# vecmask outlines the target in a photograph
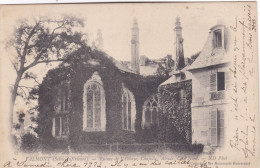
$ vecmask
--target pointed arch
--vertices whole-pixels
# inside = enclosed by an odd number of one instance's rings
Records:
[[[135,131],[135,127],[136,111],[136,104],[134,96],[132,92],[124,86],[124,84],[123,83],[122,90],[122,129],[125,130]]]
[[[91,132],[96,131],[105,131],[106,129],[106,118],[105,105],[106,107],[105,93],[102,81],[101,82],[101,78],[98,73],[99,72],[94,72],[91,78],[84,84],[83,103],[83,131]]]
[[[142,114],[142,128],[152,128],[150,127],[154,125],[158,126],[159,124],[159,94],[155,94],[151,96],[144,102]]]

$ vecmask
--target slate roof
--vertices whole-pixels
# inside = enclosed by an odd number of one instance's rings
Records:
[[[228,58],[226,51],[224,48],[214,48],[213,45],[213,32],[212,30],[209,34],[208,38],[200,54],[196,60],[189,66],[187,70],[191,70],[203,68],[215,65],[219,65],[221,64],[228,63],[230,58]],[[215,25],[211,30],[214,28],[214,29],[218,27],[223,27],[223,25]],[[227,36],[226,34],[225,36]]]
[[[184,81],[192,79],[192,75],[191,72],[190,72],[185,69],[189,67],[187,66],[181,70],[175,71],[169,79],[164,82],[160,84],[160,86],[170,84]],[[185,74],[185,79],[181,79],[180,75],[182,74]]]

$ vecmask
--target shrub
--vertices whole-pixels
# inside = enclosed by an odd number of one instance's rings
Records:
[[[28,133],[22,136],[21,149],[23,151],[31,152],[36,151],[37,151],[39,146],[38,138],[34,135],[30,133]]]

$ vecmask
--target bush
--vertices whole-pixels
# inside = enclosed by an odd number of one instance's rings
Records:
[[[197,153],[202,153],[204,148],[204,145],[200,144],[192,144],[191,147],[191,151]]]
[[[22,151],[33,152],[38,150],[39,144],[38,138],[34,135],[30,133],[28,133],[22,136],[21,149]]]

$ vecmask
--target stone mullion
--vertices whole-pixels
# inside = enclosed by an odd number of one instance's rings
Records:
[[[93,89],[93,120],[92,125],[93,123],[93,128],[95,128],[95,91]]]

